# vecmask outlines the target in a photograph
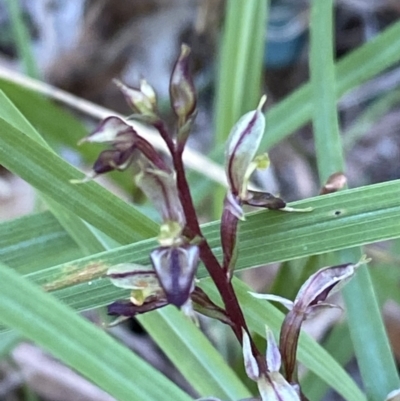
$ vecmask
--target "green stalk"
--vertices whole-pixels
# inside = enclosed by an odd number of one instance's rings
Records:
[[[268,6],[270,2],[263,0],[241,1],[228,0],[226,7],[226,17],[221,46],[218,76],[216,84],[215,125],[215,147],[221,146],[226,140],[232,127],[242,114],[256,107],[260,97],[261,78],[264,53],[265,34]],[[225,193],[225,189],[218,189],[214,197],[215,203],[214,214],[216,218],[220,218]]]
[[[313,103],[313,124],[316,149],[318,170],[321,184],[333,173],[344,170],[344,161],[339,130],[336,102],[336,90],[335,69],[333,57],[333,0],[314,0],[312,4],[311,21],[311,34],[310,69]],[[379,401],[385,399],[388,393],[399,386],[399,380],[376,296],[372,284],[367,267],[362,266],[356,275],[343,291],[350,332],[356,356],[367,394],[368,400]],[[362,252],[358,247],[337,252],[337,263],[356,262],[360,257]]]
[[[23,65],[25,71],[27,75],[33,78],[38,78],[39,74],[35,60],[32,53],[32,49],[30,45],[31,41],[28,30],[23,19],[22,12],[20,4],[20,0],[6,0],[6,6],[8,10],[10,17],[12,25],[13,35],[15,40],[18,53]]]

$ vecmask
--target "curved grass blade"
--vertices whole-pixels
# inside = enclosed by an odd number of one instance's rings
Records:
[[[114,340],[108,335],[78,315],[72,310],[21,277],[17,273],[3,265],[0,265],[0,322],[16,330],[27,338],[35,342],[70,366],[84,375],[117,399],[121,401],[136,401],[147,400],[158,401],[165,398],[184,401],[188,401],[192,399],[153,368]]]
[[[7,168],[27,181],[37,189],[70,211],[105,233],[118,242],[122,244],[153,236],[157,233],[158,225],[139,212],[133,207],[115,196],[94,182],[82,184],[71,184],[70,179],[81,179],[83,174],[52,152],[29,137],[0,117],[0,162]]]

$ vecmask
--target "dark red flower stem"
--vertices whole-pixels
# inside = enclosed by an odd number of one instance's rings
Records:
[[[233,323],[232,328],[238,340],[242,345],[242,327],[248,333],[251,341],[253,352],[257,359],[262,370],[266,370],[265,359],[258,350],[252,339],[231,282],[212,251],[208,243],[202,234],[186,177],[182,156],[184,146],[175,145],[175,144],[164,122],[161,119],[152,124],[158,131],[165,142],[171,154],[175,171],[177,176],[177,185],[179,197],[184,210],[187,226],[190,232],[195,236],[199,236],[202,240],[199,246],[200,257],[216,286],[220,294],[224,304],[226,312],[230,319]]]
[[[203,239],[199,246],[200,254],[201,259],[207,269],[219,292],[225,306],[225,310],[233,324],[233,330],[240,343],[242,343],[242,327],[250,334],[241,309],[232,285],[206,240],[203,236],[199,224],[186,177],[183,162],[181,156],[182,152],[174,151],[172,155],[174,167],[177,175],[177,184],[180,200],[184,210],[188,228],[196,235]],[[261,357],[261,355],[251,339],[254,354]]]
[[[175,154],[175,145],[173,140],[163,120],[159,119],[157,121],[152,124],[157,130],[160,134],[160,135],[166,144],[171,155]]]

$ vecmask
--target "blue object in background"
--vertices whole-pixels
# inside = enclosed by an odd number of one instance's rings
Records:
[[[267,37],[264,59],[264,65],[270,69],[277,69],[289,66],[295,63],[300,55],[307,39],[308,19],[308,7],[300,7],[280,1],[271,5],[270,12],[266,35]]]

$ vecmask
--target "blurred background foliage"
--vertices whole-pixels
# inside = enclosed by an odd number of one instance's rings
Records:
[[[310,1],[304,0],[281,0],[240,2],[217,0],[143,0],[129,1],[97,0],[37,0],[25,1],[1,0],[0,5],[0,88],[60,156],[75,166],[87,171],[100,149],[94,146],[77,147],[77,141],[96,126],[103,111],[92,105],[81,107],[80,98],[118,113],[129,115],[130,111],[112,80],[115,76],[133,87],[144,77],[157,91],[161,113],[169,123],[174,124],[168,98],[169,75],[182,41],[191,46],[193,71],[199,95],[199,115],[188,146],[222,165],[223,145],[231,127],[239,116],[255,107],[262,92],[268,94],[266,141],[270,130],[279,130],[269,121],[276,122],[282,102],[309,80],[309,46]],[[400,56],[393,56],[388,66],[383,63],[358,84],[340,90],[337,107],[349,187],[354,187],[400,179]],[[21,341],[20,337],[10,332],[2,334],[0,344],[0,400],[108,400],[112,398],[37,348]],[[320,188],[312,126],[299,118],[294,123],[296,130],[276,134],[273,148],[268,147],[272,168],[256,177],[257,185],[290,201],[316,196]],[[338,64],[357,49],[381,37],[383,32],[399,23],[400,6],[397,0],[336,0],[334,11],[334,58]],[[370,270],[397,363],[400,359],[400,240],[370,245],[366,251],[374,260]],[[322,255],[242,272],[242,278],[256,290],[267,290],[291,298],[306,277],[318,267],[329,263],[329,256]],[[309,323],[307,328],[358,381],[358,372],[346,322],[338,315],[326,314]],[[132,320],[128,325],[114,328],[112,334],[133,349],[190,394],[197,394],[151,339],[142,324]],[[5,221],[45,208],[29,185],[6,169],[0,168],[0,218]],[[189,175],[196,203],[203,222],[219,218],[223,188],[198,172],[209,167],[200,163]],[[131,202],[152,219],[158,221],[156,213],[133,184],[131,173],[115,174],[101,181],[108,189]],[[226,329],[217,325],[205,324],[206,332],[221,353],[242,377],[239,351]],[[311,386],[318,379],[304,371],[304,386],[310,389],[310,399],[341,400],[337,394],[327,393],[324,384]],[[37,91],[32,91],[29,80],[24,81],[23,76],[35,78],[76,96],[69,105],[55,99],[58,93],[39,86]],[[46,255],[41,256],[41,264],[46,267],[66,262],[83,254],[69,239],[71,246],[68,252],[62,249],[46,263]],[[103,319],[104,311],[87,313],[88,318],[97,322]],[[37,235],[34,221],[24,241]],[[59,237],[51,237],[55,247],[65,231],[59,230]],[[278,122],[294,117],[283,113]],[[4,230],[12,231],[14,222],[10,221]],[[22,266],[20,272],[29,273],[29,266]],[[364,63],[373,62],[373,53]],[[382,41],[382,46],[390,47],[391,43]]]

